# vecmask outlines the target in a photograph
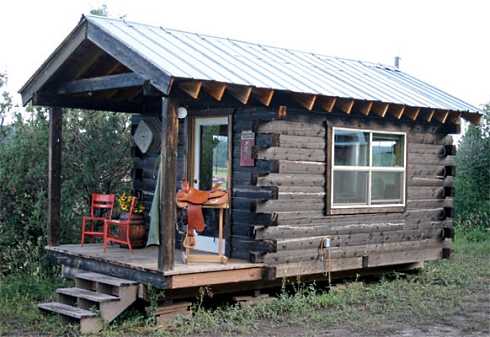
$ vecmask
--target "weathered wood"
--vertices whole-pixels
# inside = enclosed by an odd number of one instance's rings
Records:
[[[162,125],[161,145],[160,156],[160,224],[159,233],[160,241],[158,263],[158,270],[163,271],[173,270],[174,266],[175,238],[176,208],[175,202],[176,188],[176,155],[178,135],[178,123],[175,105],[166,98],[163,98],[161,107]]]
[[[322,97],[319,99],[319,103],[322,109],[327,112],[329,113],[332,112],[336,102],[337,98],[335,97]]]
[[[320,136],[320,137],[325,135],[325,128],[324,126],[311,123],[295,122],[279,120],[275,120],[259,125],[258,130],[259,133],[278,133],[287,135],[298,136]]]
[[[256,147],[259,149],[266,149],[272,147],[298,148],[311,149],[325,149],[325,139],[322,137],[317,137],[295,136],[276,134],[258,134],[256,138]]]
[[[391,214],[374,216],[370,221],[388,221],[384,223],[380,222],[366,224],[367,219],[366,215],[351,216],[344,216],[349,220],[345,222],[338,218],[325,216],[316,218],[319,221],[312,223],[312,218],[298,212],[297,224],[286,225],[282,225],[282,221],[293,222],[289,213],[285,220],[281,217],[281,212],[277,212],[279,226],[273,227],[268,227],[256,230],[255,238],[262,240],[269,240],[307,236],[317,236],[347,233],[356,233],[395,229],[399,229],[408,228],[410,224],[444,220],[445,214],[443,207],[434,209],[424,209],[408,210],[402,214],[395,213]],[[359,220],[355,223],[349,224],[352,219],[360,219],[364,218],[364,224]],[[333,223],[343,223],[346,225],[335,226]],[[313,214],[317,214],[322,212],[313,212]]]
[[[346,114],[350,114],[354,105],[355,101],[354,99],[348,99],[338,98],[336,101],[335,108]]]
[[[87,25],[86,38],[92,42],[100,48],[130,69],[144,78],[150,81],[151,85],[153,86],[164,94],[168,94],[170,90],[170,76],[150,62],[143,58],[136,52],[122,43],[118,40],[102,29],[95,25],[88,23]]]
[[[441,178],[437,178],[419,177],[413,176],[408,179],[408,186],[439,186],[437,187],[443,186],[444,182],[445,181]]]
[[[278,188],[275,186],[247,186],[241,187],[236,185],[233,189],[233,197],[238,197],[249,198],[257,200],[270,200],[278,198]]]
[[[264,212],[262,213],[281,211],[294,211],[323,210],[325,206],[325,201],[321,199],[317,199],[295,200],[296,199],[288,200],[271,200],[260,203],[258,203],[256,208],[257,212]]]
[[[22,104],[25,105],[32,99],[34,93],[38,92],[75,51],[82,43],[85,39],[87,31],[86,25],[80,25],[75,28],[61,44],[53,55],[48,59],[25,85],[20,91],[22,98]]]
[[[317,97],[316,95],[295,94],[294,94],[293,96],[294,100],[298,103],[304,108],[309,111],[311,111],[313,108],[315,104]]]
[[[397,231],[383,231],[368,233],[358,233],[343,235],[333,235],[329,236],[331,243],[331,247],[340,247],[364,245],[368,244],[387,243],[411,241],[417,241],[427,239],[434,239],[441,238],[442,234],[443,223],[438,223],[431,228],[427,228],[423,230],[419,229],[405,229]],[[275,251],[286,251],[312,249],[319,249],[321,243],[325,236],[317,236],[315,237],[305,237],[294,239],[278,240],[275,244]]]
[[[362,245],[335,247],[330,248],[330,255],[332,259],[341,258],[361,257],[366,255],[368,256],[374,253],[387,252],[391,252],[429,248],[442,248],[441,238],[440,240],[441,233],[440,229],[437,238],[426,239],[422,240],[397,242],[379,243]],[[318,246],[311,249],[291,250],[286,250],[273,253],[269,253],[264,256],[264,263],[270,265],[286,263],[292,263],[306,261],[310,261],[321,258],[321,251]]]
[[[202,85],[202,81],[186,81],[178,83],[178,87],[192,98],[196,99],[200,96],[199,95]]]
[[[294,148],[276,147],[272,147],[264,150],[259,150],[257,154],[257,159],[276,160],[286,160],[295,161],[299,160],[310,161],[325,162],[325,151],[316,149],[300,149]]]
[[[288,174],[290,175],[282,174],[273,174],[275,173],[262,177],[257,178],[257,186],[297,186],[301,187],[310,186],[323,186],[325,183],[325,177],[322,175],[298,174]],[[282,189],[279,190],[282,191]]]
[[[268,107],[270,104],[272,100],[274,94],[274,90],[269,89],[257,88],[253,88],[252,92],[252,96],[256,98],[259,102]]]
[[[60,226],[61,200],[61,173],[62,139],[62,114],[63,112],[61,108],[52,108],[49,110],[48,161],[48,228],[47,232],[48,236],[48,246],[55,246],[59,244]]]
[[[236,99],[243,104],[247,104],[250,98],[252,92],[252,88],[251,87],[237,86],[228,86],[227,92]]]
[[[60,84],[57,91],[58,94],[69,94],[90,92],[124,88],[142,86],[146,81],[139,75],[135,73],[123,73],[121,74],[111,75],[80,79]]]
[[[444,187],[438,186],[408,186],[407,191],[407,197],[409,200],[424,199],[444,199],[445,195],[445,191]]]

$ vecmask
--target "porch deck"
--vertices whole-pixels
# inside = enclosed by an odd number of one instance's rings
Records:
[[[175,258],[175,269],[161,273],[157,268],[158,247],[154,246],[141,249],[135,249],[131,252],[127,249],[116,246],[110,246],[105,253],[101,243],[94,244],[66,244],[58,246],[46,247],[47,251],[55,258],[57,262],[67,267],[78,268],[91,271],[104,273],[116,276],[123,277],[144,283],[148,283],[158,287],[174,289],[214,284],[220,284],[247,281],[254,281],[262,279],[263,265],[237,259],[229,259],[226,264],[214,263],[190,263],[186,265],[183,261],[181,251],[176,251]],[[201,254],[197,250],[194,254]]]

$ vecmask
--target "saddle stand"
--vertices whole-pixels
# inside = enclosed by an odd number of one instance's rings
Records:
[[[182,182],[182,189],[177,194],[177,207],[186,209],[187,213],[187,233],[182,245],[185,247],[184,259],[184,263],[201,262],[213,262],[225,264],[228,260],[224,253],[224,240],[223,236],[224,214],[224,210],[229,208],[228,193],[214,186],[211,191],[202,191],[191,187],[187,181]],[[210,208],[219,209],[219,225],[218,248],[218,254],[192,254],[192,250],[196,243],[194,232],[202,232],[205,228],[204,218],[202,208]]]

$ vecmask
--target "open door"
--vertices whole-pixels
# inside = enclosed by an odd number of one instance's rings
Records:
[[[228,170],[230,162],[229,155],[229,140],[228,117],[196,117],[194,120],[193,149],[193,161],[192,180],[194,187],[203,190],[210,190],[214,184],[219,184],[224,189],[228,188]],[[203,209],[205,219],[206,227],[205,231],[196,235],[197,241],[195,249],[208,252],[218,252],[218,211],[215,209]]]

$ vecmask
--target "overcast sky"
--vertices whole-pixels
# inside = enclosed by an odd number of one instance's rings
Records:
[[[411,0],[407,1],[345,0],[334,1],[324,0],[251,0],[243,1],[221,0],[172,1],[128,0],[47,0],[43,1],[3,0],[0,5],[0,71],[7,71],[9,76],[9,90],[16,93],[26,81],[78,22],[82,14],[106,3],[111,16],[119,17],[125,15],[127,19],[190,31],[197,32],[331,55],[383,63],[392,65],[395,56],[401,56],[401,69],[470,103],[478,106],[490,102],[490,0]]]

